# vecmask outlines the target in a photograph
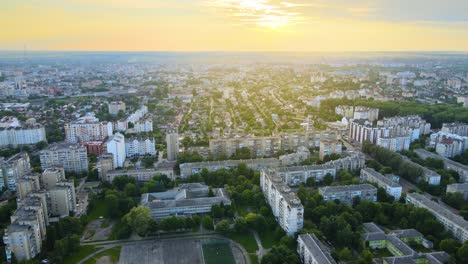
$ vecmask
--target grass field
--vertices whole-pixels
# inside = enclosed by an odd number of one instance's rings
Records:
[[[110,249],[109,249],[100,253],[96,255],[92,258],[83,263],[86,264],[95,264],[97,260],[98,260],[102,257],[107,256],[109,256],[112,262],[112,263],[117,264],[119,260],[120,257],[121,247],[115,247]]]
[[[101,216],[105,217],[107,214],[107,210],[106,205],[104,200],[97,200],[93,209],[87,214],[88,218],[88,221],[91,222],[91,221],[99,219],[100,215]]]
[[[84,258],[89,255],[96,251],[98,249],[94,246],[88,245],[84,246],[80,246],[79,250],[75,252],[71,255],[66,258],[64,262],[65,263],[77,263]]]
[[[254,253],[258,250],[258,246],[252,233],[251,232],[247,232],[245,233],[230,233],[227,237],[235,241],[240,244],[250,253]]]
[[[259,262],[257,255],[252,253],[253,254],[249,254],[250,260],[251,260],[251,264],[258,264]]]
[[[227,243],[219,242],[221,243],[213,243],[203,244],[202,249],[203,247],[203,254],[205,262],[205,264],[216,264],[220,263],[225,264],[235,264],[234,256],[233,255],[229,244]]]
[[[273,230],[266,230],[266,231],[259,233],[260,240],[263,247],[268,249],[270,248],[278,242],[278,241],[275,240],[275,234]]]

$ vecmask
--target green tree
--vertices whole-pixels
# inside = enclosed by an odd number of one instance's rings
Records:
[[[215,229],[216,231],[224,234],[228,233],[230,230],[230,224],[228,220],[221,220],[216,224]]]
[[[201,220],[201,223],[204,228],[210,230],[214,229],[213,228],[213,219],[209,216],[208,215],[204,216]]]
[[[123,222],[128,224],[134,232],[141,236],[145,236],[147,233],[149,226],[150,223],[152,219],[150,215],[150,210],[148,207],[142,206],[137,206],[139,207],[132,208],[129,213],[128,213],[124,216],[122,220]]]

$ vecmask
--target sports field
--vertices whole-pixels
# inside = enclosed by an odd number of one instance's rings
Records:
[[[220,241],[221,242],[211,242],[203,244],[202,249],[203,247],[203,254],[205,262],[205,264],[216,264],[220,263],[227,264],[234,264],[236,263],[232,252],[231,247],[228,243]]]

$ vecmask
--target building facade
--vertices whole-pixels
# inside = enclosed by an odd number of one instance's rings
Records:
[[[316,236],[315,234],[302,234],[304,235],[299,235],[297,240],[298,244],[297,251],[303,264],[338,264],[331,255],[330,249],[323,244]]]
[[[0,188],[6,188],[10,190],[16,190],[16,184],[18,179],[23,176],[31,172],[31,168],[29,155],[25,152],[21,152],[7,159],[0,157]]]
[[[64,143],[55,143],[50,145],[44,150],[40,151],[40,158],[41,166],[43,170],[54,167],[63,167],[66,172],[82,173],[88,170],[88,161],[87,152],[85,147],[78,144]]]
[[[152,156],[156,156],[157,152],[156,151],[154,138],[130,138],[125,140],[125,145],[126,153],[127,157],[144,156],[148,155]]]
[[[340,201],[340,203],[348,204],[349,205],[353,204],[353,200],[357,197],[362,201],[368,201],[377,202],[377,188],[372,185],[368,184],[359,184],[357,185],[333,186],[320,187],[319,192],[323,197],[324,201],[330,201],[332,202],[336,200]]]
[[[292,191],[277,173],[275,170],[264,170],[261,171],[260,186],[267,202],[270,206],[274,215],[282,229],[289,235],[292,236],[303,228],[304,221],[303,216],[304,212],[304,208],[296,194]]]
[[[177,132],[175,131],[170,131],[166,134],[167,154],[167,158],[169,161],[173,161],[177,160],[178,155],[179,151],[179,137]]]
[[[74,143],[92,141],[101,141],[108,137],[112,135],[113,131],[113,126],[112,122],[99,122],[99,119],[95,117],[93,113],[89,113],[83,117],[82,117],[75,121],[65,125],[65,129],[66,141],[70,143]]]
[[[124,164],[126,157],[126,153],[125,138],[122,134],[118,133],[116,133],[108,139],[105,143],[107,153],[109,153],[113,155],[113,160],[115,169],[116,168],[125,166],[124,165]]]
[[[379,187],[384,188],[387,193],[387,194],[391,195],[396,199],[394,200],[399,200],[401,196],[402,191],[402,187],[399,183],[394,181],[389,177],[387,177],[383,175],[371,168],[365,168],[361,169],[360,177],[362,181],[364,181],[377,184],[378,186]]]

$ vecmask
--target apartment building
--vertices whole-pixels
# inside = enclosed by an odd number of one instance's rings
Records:
[[[455,134],[460,136],[464,136],[464,137],[468,136],[468,124],[464,123],[443,123],[443,125],[441,131],[445,133],[451,134]]]
[[[378,187],[384,188],[387,193],[387,194],[391,195],[396,199],[394,200],[399,200],[401,196],[402,191],[402,187],[399,183],[394,181],[389,177],[385,176],[371,168],[363,168],[360,173],[360,177],[362,181],[364,181],[372,183],[377,184]]]
[[[368,184],[359,184],[357,185],[333,186],[320,187],[319,192],[323,197],[324,201],[330,201],[332,202],[336,200],[340,201],[340,203],[351,205],[356,197],[360,197],[360,201],[370,201],[374,202],[377,201],[377,188],[372,185]]]
[[[336,168],[337,173],[343,170],[351,171],[355,171],[365,167],[365,155],[361,152],[348,152],[342,155],[345,157],[336,160],[330,161],[324,164],[324,165],[328,165],[332,166]]]
[[[114,168],[123,167],[125,162],[126,156],[126,151],[125,138],[122,134],[118,133],[116,133],[108,139],[105,143],[107,153],[112,154],[113,156]]]
[[[181,178],[186,178],[192,175],[200,173],[203,169],[207,169],[209,171],[216,171],[222,169],[229,169],[236,168],[239,164],[244,163],[250,169],[257,171],[259,171],[265,168],[279,167],[280,163],[278,159],[274,158],[265,158],[261,159],[239,160],[212,161],[202,162],[188,163],[184,163],[179,165]]]
[[[47,192],[48,203],[49,213],[54,216],[64,217],[68,215],[75,210],[76,202],[76,198],[75,189],[73,181],[66,180],[65,176],[65,172],[63,168],[59,167],[55,167],[44,170],[41,176],[42,185]]]
[[[125,140],[125,145],[126,153],[127,157],[143,156],[147,155],[154,156],[157,154],[155,146],[155,142],[154,138],[130,138]]]
[[[278,174],[275,170],[267,170],[265,169],[261,171],[260,186],[267,202],[270,206],[274,215],[281,227],[290,237],[303,228],[304,219],[303,221],[304,208],[296,194],[291,190]]]
[[[432,134],[431,133],[429,147],[434,148],[439,155],[449,158],[453,157],[457,155],[461,155],[468,147],[468,136],[461,136],[456,134],[452,134],[440,131],[436,133]]]
[[[212,189],[214,196],[210,197],[209,194],[209,187],[200,183],[189,183],[180,185],[180,186],[169,191],[157,193],[148,193],[142,194],[140,205],[148,207],[150,210],[150,214],[153,218],[160,219],[175,216],[180,216],[184,217],[196,214],[210,213],[213,205],[218,205],[222,204],[227,205],[231,205],[231,201],[225,189],[223,188],[216,188]]]
[[[20,153],[16,154],[11,157],[7,159],[0,157],[0,188],[6,188],[10,190],[16,190],[16,184],[18,179],[23,176],[31,172],[31,168],[29,155],[25,151]]]
[[[279,156],[279,161],[281,166],[297,165],[310,158],[310,151],[306,147],[300,146],[295,153],[292,153]]]
[[[94,113],[89,113],[84,116],[80,118],[75,121],[65,125],[65,129],[66,141],[69,143],[74,143],[92,141],[101,141],[108,137],[112,135],[113,131],[113,126],[112,122],[99,122],[99,119],[94,116]]]
[[[419,167],[422,171],[422,176],[423,178],[428,184],[433,185],[440,185],[441,177],[441,175],[436,172],[429,169],[424,166],[421,165],[412,161],[407,157],[402,155],[400,155],[404,161],[416,167]]]
[[[230,157],[239,149],[244,148],[248,148],[252,157],[261,158],[275,156],[280,150],[287,151],[297,151],[299,147],[312,148],[320,147],[320,141],[327,139],[336,140],[337,136],[336,131],[323,131],[321,132],[306,132],[284,133],[272,136],[258,137],[250,135],[235,135],[221,138],[211,139],[209,143],[210,152],[215,158],[223,155]]]
[[[0,147],[15,147],[23,145],[31,145],[36,144],[40,142],[47,142],[45,128],[41,125],[34,122],[26,123],[22,123],[15,117],[8,117],[3,117],[0,121]]]
[[[62,142],[60,143],[54,143],[50,145],[45,149],[40,152],[40,158],[41,166],[43,170],[54,167],[63,167],[66,172],[70,172],[81,173],[88,170],[88,161],[87,152],[85,147],[78,144],[66,143]]]
[[[114,115],[116,115],[121,111],[125,112],[126,110],[126,105],[124,102],[120,101],[113,101],[108,104],[108,110],[109,114]]]
[[[143,182],[151,180],[154,176],[159,175],[165,175],[171,179],[175,179],[175,174],[173,168],[169,167],[160,168],[156,167],[151,169],[141,169],[119,170],[113,170],[107,171],[104,180],[111,182],[117,177],[124,176],[124,175],[130,177],[135,178],[136,181]]]
[[[97,165],[98,175],[100,180],[103,181],[109,181],[109,179],[107,177],[107,172],[110,171],[114,170],[115,168],[114,166],[113,155],[109,153],[107,153],[98,157]]]
[[[407,202],[417,207],[421,207],[426,209],[433,214],[438,221],[444,226],[446,230],[451,232],[456,238],[462,242],[468,240],[468,221],[464,220],[461,216],[455,214],[451,211],[447,209],[439,204],[431,200],[425,196],[417,193],[408,193],[406,198]]]
[[[444,164],[444,169],[457,171],[456,172],[460,175],[460,181],[464,182],[468,182],[468,166],[465,165],[457,162],[432,152],[428,151],[424,149],[415,149],[414,151],[420,158],[425,159],[429,158],[438,159],[442,160]]]
[[[297,252],[299,255],[302,263],[307,264],[338,264],[332,257],[330,249],[326,246],[317,238],[315,234],[304,234],[298,236],[297,242],[298,242]]]
[[[320,145],[319,156],[320,160],[323,160],[325,156],[327,156],[333,154],[337,154],[341,155],[343,146],[341,141],[337,140],[322,140],[321,142],[320,140]]]
[[[415,115],[410,115],[408,116],[398,116],[394,117],[386,118],[377,122],[377,126],[390,127],[394,127],[408,129],[412,129],[415,133],[412,137],[412,141],[419,138],[422,135],[426,135],[431,133],[431,124],[423,119],[419,116]],[[420,133],[417,136],[416,133]]]
[[[20,200],[25,199],[28,194],[32,192],[39,191],[41,187],[40,186],[40,174],[34,173],[29,173],[19,178],[16,182],[16,190],[17,196]]]
[[[368,120],[372,122],[378,120],[379,113],[379,109],[377,108],[370,108],[362,106],[353,106],[342,105],[335,107],[335,113],[339,115],[341,115],[347,118],[359,119]]]
[[[460,193],[463,195],[464,199],[464,200],[468,200],[468,183],[454,183],[456,184],[451,184],[447,185],[446,192],[449,193]]]
[[[308,178],[313,178],[315,182],[319,182],[323,180],[324,177],[328,174],[335,178],[337,169],[333,166],[329,165],[310,165],[306,166],[281,167],[277,168],[277,174],[281,177],[283,182],[284,182],[290,186],[297,186],[301,184],[307,182]]]

